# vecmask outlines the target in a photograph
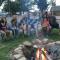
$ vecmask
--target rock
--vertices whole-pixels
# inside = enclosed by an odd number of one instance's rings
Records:
[[[41,45],[42,43],[41,44],[42,41],[38,39],[37,39],[32,42],[34,46],[35,45]]]
[[[22,47],[19,47],[14,50],[15,51],[17,51],[22,49]]]
[[[22,50],[19,50],[15,51],[15,54],[23,54],[23,51]]]
[[[30,58],[31,55],[32,57],[33,52],[32,54],[33,48],[33,46],[31,46],[25,45],[23,49],[22,48],[23,52],[23,53],[26,58]]]
[[[56,44],[60,44],[60,41],[56,41]]]
[[[24,57],[21,58],[17,60],[28,60]]]
[[[32,45],[29,41],[25,41],[24,43],[23,41],[23,45],[26,45],[31,46]]]
[[[46,38],[44,38],[43,41],[48,41],[48,39]]]
[[[54,46],[55,44],[55,42],[51,42],[53,43],[48,43],[47,46]]]
[[[18,59],[24,55],[19,54],[15,54],[17,55],[14,55],[14,58]]]
[[[25,46],[20,44],[18,47],[23,47]]]
[[[22,51],[22,47],[20,50],[19,48],[21,47],[19,47],[14,50],[15,52],[20,51],[18,52]]]

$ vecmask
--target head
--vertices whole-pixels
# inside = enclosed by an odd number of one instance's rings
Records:
[[[7,23],[7,21],[6,17],[3,17],[5,23]]]
[[[6,17],[3,17],[4,20],[6,20]]]
[[[48,12],[45,12],[44,15],[46,17],[48,17]]]
[[[48,15],[48,12],[46,10],[45,14]]]
[[[14,24],[17,20],[16,14],[15,16],[14,14],[11,22],[13,23],[14,21]]]
[[[13,15],[13,19],[16,20],[17,20],[17,16],[15,15]]]
[[[48,21],[48,17],[44,17],[43,20],[44,21]]]
[[[48,17],[48,12],[46,12],[43,14],[43,18]]]
[[[4,18],[2,17],[0,22],[3,23],[5,23]]]

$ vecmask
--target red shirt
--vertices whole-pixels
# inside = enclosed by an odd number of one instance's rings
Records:
[[[47,27],[49,25],[49,21],[45,18],[42,24],[43,27]]]

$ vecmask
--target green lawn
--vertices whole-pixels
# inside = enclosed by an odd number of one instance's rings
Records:
[[[60,30],[58,29],[53,29],[51,33],[48,37],[48,39],[50,39],[55,41],[59,41],[60,39]]]
[[[16,37],[16,39],[3,42],[0,42],[0,60],[9,60],[8,56],[11,50],[15,48],[24,41],[28,40],[31,41],[31,38],[27,37],[25,37],[21,36],[21,37],[17,39]]]

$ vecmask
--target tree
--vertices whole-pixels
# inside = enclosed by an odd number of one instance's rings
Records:
[[[46,10],[48,6],[47,1],[48,0],[38,0],[37,3],[38,7],[41,11]]]
[[[0,0],[0,6],[3,2],[4,1],[6,0]]]
[[[14,14],[14,13],[19,11],[20,12],[24,12],[29,10],[28,6],[29,8],[29,0],[17,0],[14,2],[9,1],[11,0],[7,0],[7,2],[4,7],[4,11],[9,12]]]
[[[19,2],[18,1],[14,2],[12,2],[9,0],[8,0],[4,7],[4,11],[9,12],[13,14],[14,14],[19,11]]]
[[[30,10],[28,8],[29,3],[28,5],[29,1],[30,0],[20,0],[20,11],[24,11],[22,12]]]
[[[11,0],[7,0],[7,3],[5,5],[3,10],[7,12],[14,13],[19,11],[20,12],[24,12],[29,10],[30,4],[31,6],[30,0],[16,0],[15,2],[11,2]]]

